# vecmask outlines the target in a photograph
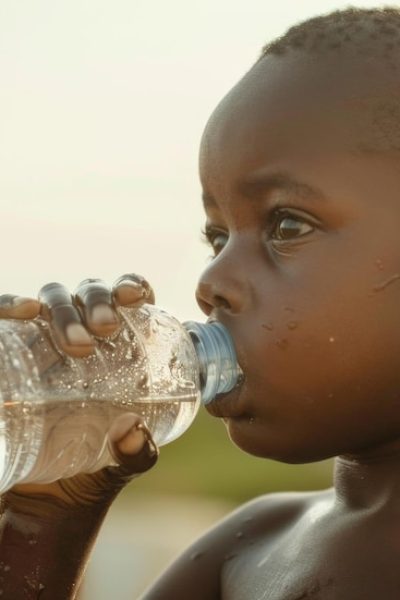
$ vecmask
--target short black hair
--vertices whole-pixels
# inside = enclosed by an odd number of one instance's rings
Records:
[[[282,36],[264,46],[257,62],[270,55],[284,55],[294,50],[321,55],[340,55],[342,60],[345,52],[373,56],[382,60],[382,64],[393,70],[399,78],[399,90],[400,88],[400,8],[389,6],[381,8],[366,9],[352,7],[311,18],[292,27]],[[400,152],[400,97],[383,89],[380,98],[365,99],[361,102],[360,109],[365,126],[363,136],[358,145],[359,150],[363,152]]]
[[[376,53],[381,52],[389,57],[393,51],[400,49],[400,8],[392,7],[365,9],[350,7],[344,10],[335,11],[328,14],[309,19],[292,27],[281,37],[265,45],[262,51],[261,58],[268,54],[283,54],[291,49],[300,49],[304,51],[315,52],[334,50],[344,47],[351,48],[362,52],[367,49]]]

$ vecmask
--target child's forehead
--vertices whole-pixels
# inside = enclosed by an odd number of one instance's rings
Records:
[[[220,164],[235,171],[259,168],[271,159],[279,161],[293,155],[310,152],[321,154],[338,153],[387,152],[400,150],[400,80],[393,71],[373,61],[363,61],[362,57],[353,55],[343,62],[337,55],[320,57],[308,56],[300,52],[292,52],[284,56],[268,56],[255,65],[221,102],[209,120],[202,141],[200,159],[200,168],[202,176],[212,172]]]
[[[343,210],[356,210],[359,217],[368,204],[371,215],[385,201],[388,210],[399,212],[398,196],[400,187],[399,153],[400,149],[400,85],[391,73],[368,72],[365,66],[355,85],[351,78],[356,62],[344,68],[337,66],[336,89],[326,72],[326,66],[330,67],[332,78],[334,64],[323,62],[311,64],[296,58],[291,62],[268,57],[253,68],[222,101],[212,115],[203,136],[200,154],[200,176],[206,200],[213,199],[215,210],[240,210],[262,213],[262,204],[251,202],[250,194],[242,193],[244,184],[261,171],[265,177],[288,176],[297,185],[310,187],[330,200],[332,206],[340,205]],[[257,198],[267,198],[267,194],[260,191]],[[213,210],[210,203],[206,208],[208,213]]]

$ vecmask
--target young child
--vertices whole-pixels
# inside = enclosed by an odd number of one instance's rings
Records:
[[[220,103],[208,122],[201,145],[200,168],[206,215],[206,234],[216,256],[201,277],[196,296],[203,311],[224,323],[232,334],[245,379],[241,386],[212,402],[209,411],[224,420],[232,441],[250,454],[292,463],[312,462],[337,455],[333,488],[323,492],[274,494],[257,498],[234,512],[194,543],[142,597],[148,600],[400,600],[400,286],[400,9],[378,10],[350,9],[307,21],[266,47],[257,63]],[[21,486],[5,495],[1,527],[0,561],[10,566],[1,583],[5,598],[72,599],[85,561],[109,505],[129,478],[151,466],[156,459],[148,433],[133,415],[115,425],[111,437],[122,467],[45,486]],[[43,288],[39,303],[28,300],[4,303],[0,317],[33,317],[41,308],[52,322],[66,351],[79,356],[90,351],[94,342],[88,333],[106,334],[119,325],[112,305],[154,301],[149,286],[136,276],[124,276],[111,291],[102,282],[85,281],[72,302],[70,294],[57,283]]]

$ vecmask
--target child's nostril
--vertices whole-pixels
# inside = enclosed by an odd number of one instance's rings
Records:
[[[218,295],[217,294],[214,298],[214,302],[216,307],[230,309],[231,307],[228,301],[224,298]]]

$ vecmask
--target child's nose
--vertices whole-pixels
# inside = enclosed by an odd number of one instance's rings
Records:
[[[249,296],[248,283],[245,279],[240,277],[239,273],[234,274],[235,269],[230,270],[217,257],[203,273],[199,280],[196,291],[196,300],[202,311],[208,316],[216,308],[222,309],[232,314],[237,314],[243,311]]]

